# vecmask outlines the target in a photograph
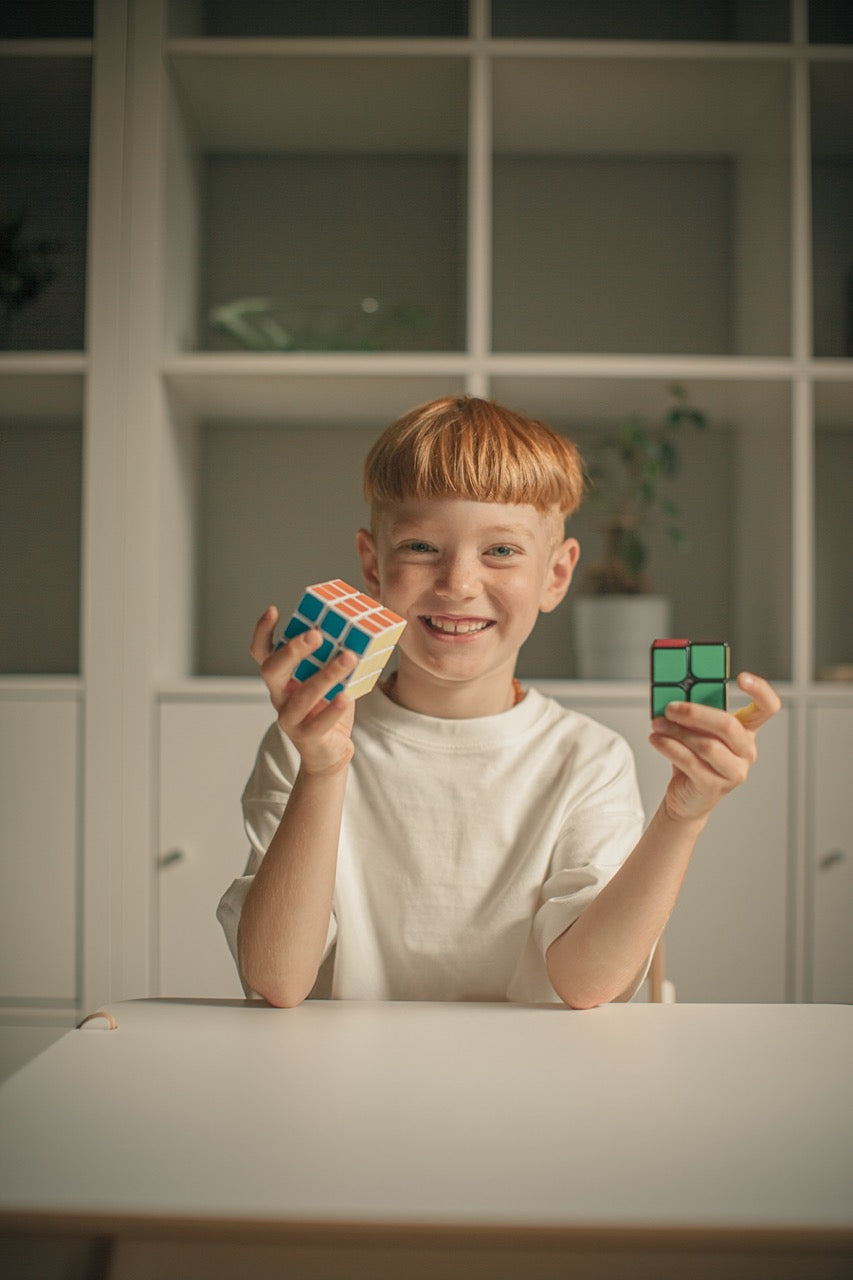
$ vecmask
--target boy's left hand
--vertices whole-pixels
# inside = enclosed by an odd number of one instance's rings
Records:
[[[770,684],[759,676],[743,673],[737,677],[738,686],[752,698],[752,704],[739,715],[687,702],[669,703],[664,716],[653,719],[649,741],[658,752],[671,762],[674,771],[663,800],[668,816],[677,821],[701,820],[707,817],[719,800],[744,781],[757,757],[756,731],[780,709],[781,701]]]

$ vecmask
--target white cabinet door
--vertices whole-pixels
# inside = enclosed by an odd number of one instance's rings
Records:
[[[62,1003],[77,1000],[77,934],[80,808],[79,739],[80,706],[75,694],[52,696],[14,696],[0,698],[0,856],[2,860],[4,911],[0,939],[0,999]]]
[[[159,922],[159,994],[171,996],[229,997],[243,994],[222,930],[214,916],[220,897],[233,879],[242,873],[250,849],[243,829],[240,799],[261,739],[274,714],[266,702],[165,701],[160,705]]]
[[[682,1002],[781,1001],[786,998],[787,903],[788,885],[788,722],[784,711],[759,732],[759,758],[746,784],[721,802],[702,835],[666,933],[666,973],[675,984],[677,999]],[[634,750],[640,786],[648,820],[661,800],[671,769],[648,744],[649,718],[646,708],[609,705],[590,710],[593,716],[624,735]]]
[[[810,851],[812,884],[812,917],[811,922],[812,998],[818,1002],[853,1002],[853,782],[851,767],[853,760],[853,709],[822,707],[812,711],[812,843]]]

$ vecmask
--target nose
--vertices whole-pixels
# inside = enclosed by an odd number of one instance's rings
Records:
[[[440,561],[434,587],[436,594],[442,598],[460,601],[473,599],[479,593],[480,585],[478,566],[476,559],[461,553],[447,555]]]

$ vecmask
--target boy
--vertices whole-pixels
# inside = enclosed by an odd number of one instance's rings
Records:
[[[246,873],[225,894],[218,912],[246,988],[281,1006],[295,1006],[312,992],[338,998],[557,1001],[580,1008],[633,997],[674,905],[699,834],[718,800],[745,779],[756,756],[755,732],[781,705],[768,683],[752,675],[738,677],[754,702],[747,720],[699,704],[675,703],[652,726],[651,743],[674,767],[663,801],[645,831],[631,754],[621,737],[516,681],[516,658],[539,613],[554,610],[569,589],[580,548],[563,526],[582,498],[582,465],[574,446],[546,426],[490,402],[459,396],[421,405],[390,426],[371,449],[364,470],[372,525],[356,538],[366,589],[406,620],[395,673],[355,705],[341,693],[329,704],[323,697],[355,660],[348,653],[301,685],[290,678],[296,666],[322,639],[309,631],[274,649],[277,610],[269,607],[256,626],[252,647],[278,718],[264,739],[243,799],[246,825],[253,847]]]

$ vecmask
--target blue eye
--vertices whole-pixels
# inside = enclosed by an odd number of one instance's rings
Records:
[[[402,549],[408,551],[415,553],[429,553],[434,551],[435,549],[432,545],[423,541],[414,540],[404,544]]]
[[[489,554],[497,558],[510,558],[516,554],[515,549],[504,544],[500,544],[491,548]]]

